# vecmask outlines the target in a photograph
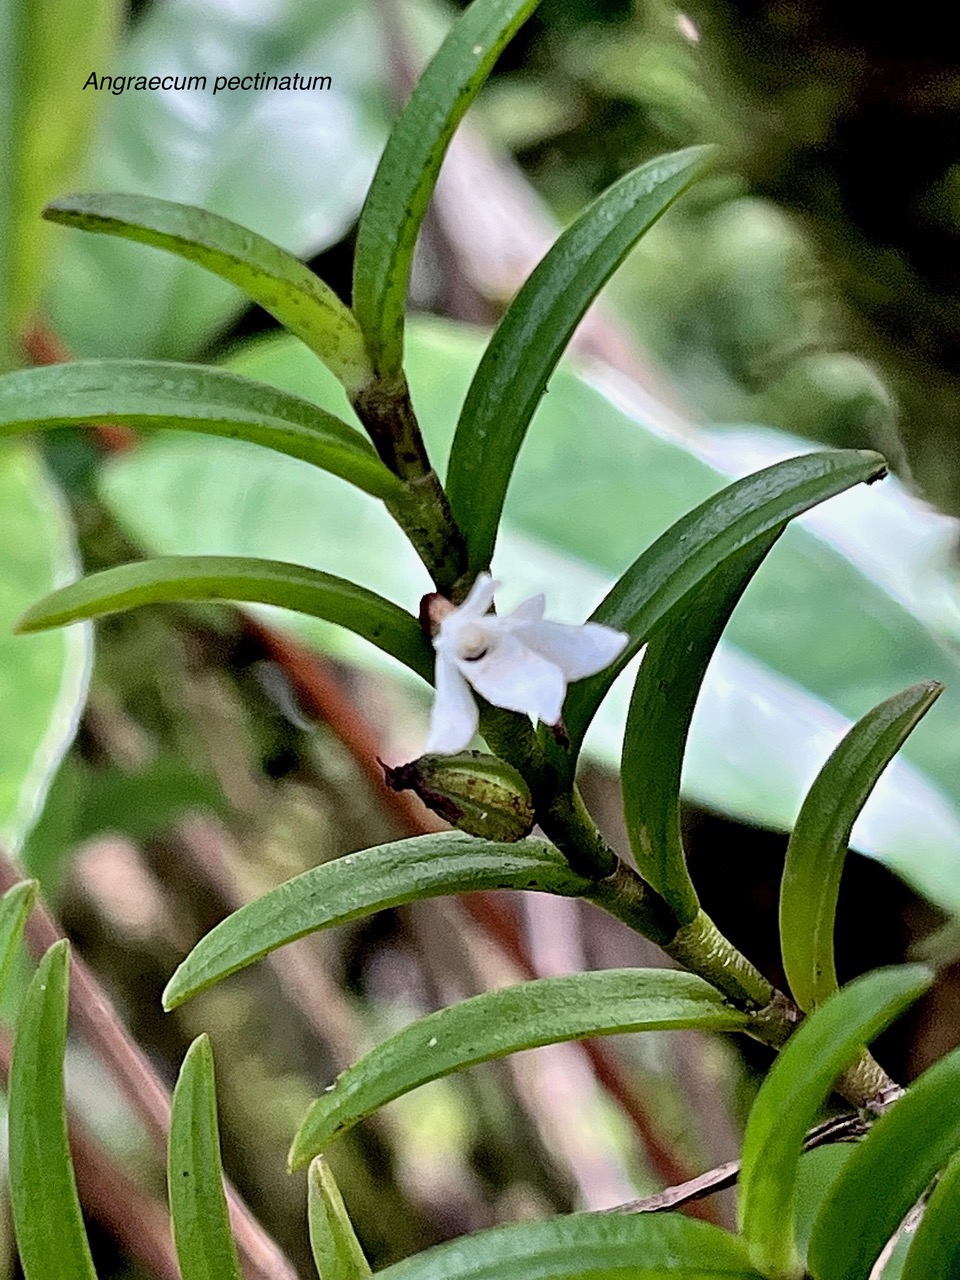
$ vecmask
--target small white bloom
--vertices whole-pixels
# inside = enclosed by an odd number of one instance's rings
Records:
[[[462,605],[450,611],[441,621],[433,641],[436,654],[436,690],[426,751],[450,755],[465,749],[478,729],[478,712],[470,686],[493,705],[530,715],[550,726],[558,724],[568,683],[601,671],[620,654],[629,640],[626,634],[600,624],[568,625],[543,620],[544,598],[541,594],[519,605],[511,614],[501,617],[489,613],[499,583],[482,572]]]

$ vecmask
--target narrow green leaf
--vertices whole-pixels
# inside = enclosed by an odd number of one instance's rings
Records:
[[[954,1280],[960,1273],[960,1163],[960,1155],[955,1155],[942,1174],[925,1209],[904,1262],[900,1280]]]
[[[727,1005],[718,991],[696,975],[674,970],[618,969],[534,980],[467,999],[414,1022],[384,1041],[340,1075],[323,1095],[315,1100],[297,1134],[290,1153],[290,1168],[300,1168],[332,1141],[384,1104],[430,1081],[488,1060],[533,1047],[592,1036],[629,1032],[696,1027],[716,1031],[734,1031],[749,1027],[750,1018]]]
[[[418,83],[390,135],[362,211],[357,236],[353,290],[353,307],[379,377],[388,383],[402,378],[403,322],[415,242],[445,154],[456,127],[481,88],[506,44],[536,7],[540,0],[475,0],[456,23]]]
[[[242,1280],[223,1187],[213,1056],[208,1037],[204,1033],[194,1041],[184,1059],[173,1096],[168,1156],[168,1192],[175,1248],[183,1280]]]
[[[480,571],[490,563],[508,485],[528,427],[558,362],[580,320],[599,291],[641,237],[694,180],[711,148],[695,147],[660,157],[625,175],[589,206],[554,244],[524,284],[490,340],[467,395],[451,450],[446,486],[456,519],[467,537],[470,568]]]
[[[221,922],[196,945],[174,974],[164,993],[164,1008],[171,1009],[271,951],[306,934],[413,901],[448,894],[500,888],[539,890],[565,896],[580,896],[591,889],[592,883],[572,872],[559,851],[542,839],[502,844],[459,834],[442,833],[374,847],[330,861],[287,881]]]
[[[739,1191],[739,1219],[755,1266],[775,1279],[800,1277],[803,1270],[796,1251],[796,1195],[804,1138],[838,1075],[856,1057],[857,1053],[931,985],[932,973],[919,965],[878,970],[852,982],[831,997],[801,1025],[782,1050],[760,1090],[750,1114],[744,1139]]]
[[[792,992],[801,1008],[808,1011],[837,989],[833,938],[838,892],[852,826],[888,763],[943,690],[942,684],[931,681],[909,688],[875,707],[850,730],[828,759],[805,798],[788,845],[780,898],[780,928],[784,967]]]
[[[432,681],[433,661],[431,649],[416,620],[399,607],[360,586],[307,567],[253,558],[208,556],[188,557],[170,556],[123,565],[93,574],[47,595],[27,611],[17,624],[20,632],[34,632],[151,603],[198,601],[250,601],[294,610],[338,624],[370,641],[424,678]]]
[[[373,376],[360,330],[352,313],[323,281],[295,256],[254,231],[204,209],[147,196],[110,193],[73,195],[56,200],[44,210],[45,219],[60,224],[155,246],[201,266],[238,287],[314,351],[352,395],[358,392]]]
[[[637,1215],[606,1213],[580,1213],[491,1229],[444,1243],[376,1273],[383,1280],[660,1280],[673,1276],[689,1280],[762,1280],[749,1264],[742,1242],[719,1228],[677,1215]]]
[[[614,680],[677,602],[701,586],[717,566],[748,544],[805,511],[859,482],[870,483],[886,474],[886,464],[880,455],[869,451],[839,450],[811,453],[779,463],[732,483],[680,519],[648,548],[621,577],[590,619],[628,632],[631,641],[622,655],[608,669],[573,686],[565,703],[564,720],[574,753],[578,750],[589,723]]]
[[[308,1222],[310,1242],[315,1264],[320,1280],[362,1280],[371,1275],[371,1269],[357,1238],[332,1171],[322,1156],[317,1156],[311,1164],[308,1173]]]
[[[783,530],[780,526],[720,564],[701,589],[678,604],[650,641],[635,683],[624,738],[621,773],[626,826],[640,873],[669,903],[683,925],[692,921],[699,911],[699,899],[688,872],[681,831],[680,794],[682,763],[691,720],[708,664],[731,614],[751,578]]]
[[[9,1080],[9,1149],[11,1200],[17,1242],[25,1280],[97,1280],[79,1204],[68,1138],[63,1079],[63,1062],[66,1042],[70,956],[68,943],[64,940],[53,945],[41,961],[27,991],[19,1017]]]
[[[35,902],[38,888],[37,881],[27,880],[12,886],[0,899],[0,994],[3,990],[7,976],[21,938],[26,921]]]
[[[873,1127],[851,1156],[814,1226],[807,1263],[816,1280],[859,1280],[867,1276],[884,1246],[935,1176],[960,1148],[960,1053],[957,1049],[928,1069]]]
[[[359,432],[331,414],[294,395],[220,369],[186,364],[133,360],[97,360],[25,370],[0,378],[0,436],[46,427],[90,425],[106,421],[137,427],[182,430],[247,440],[303,460],[332,473],[379,498],[397,498],[401,487]]]

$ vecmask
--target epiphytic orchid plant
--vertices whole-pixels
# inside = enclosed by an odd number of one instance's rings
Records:
[[[623,969],[536,980],[456,1004],[402,1029],[345,1072],[312,1104],[292,1142],[290,1167],[311,1166],[309,1220],[315,1258],[324,1280],[352,1280],[370,1272],[323,1154],[331,1142],[384,1103],[434,1078],[534,1045],[618,1032],[690,1027],[752,1036],[779,1054],[750,1114],[740,1172],[740,1234],[653,1210],[666,1202],[502,1227],[428,1251],[387,1270],[399,1280],[457,1277],[664,1276],[866,1278],[904,1218],[945,1168],[908,1256],[904,1276],[955,1274],[929,1266],[957,1240],[960,1057],[948,1056],[902,1095],[865,1046],[930,984],[922,967],[878,971],[838,990],[831,933],[850,827],[885,766],[940,692],[933,682],[905,690],[866,714],[829,758],[802,808],[789,847],[779,915],[789,994],[777,990],[707,917],[687,868],[680,823],[680,774],[689,723],[708,662],[733,608],[790,519],[852,486],[883,477],[884,459],[870,452],[830,450],[793,459],[736,482],[692,511],[641,553],[582,627],[545,621],[541,596],[497,617],[490,566],[513,466],[550,377],[580,319],[610,274],[709,161],[704,148],[663,155],[621,178],[565,231],[521,289],[492,336],[463,406],[443,482],[427,453],[404,373],[404,312],[415,242],[449,139],[506,44],[536,6],[536,0],[474,0],[433,59],[392,132],[360,218],[351,308],[299,261],[254,233],[203,210],[133,195],[82,195],[56,200],[45,213],[52,222],[160,247],[236,284],[303,341],[340,380],[367,436],[308,401],[216,368],[129,360],[84,362],[13,373],[0,381],[2,431],[109,422],[239,437],[329,471],[384,503],[421,557],[436,592],[404,608],[333,574],[258,558],[168,557],[115,567],[52,593],[23,617],[22,630],[43,629],[155,601],[250,600],[305,612],[355,631],[437,687],[426,757],[390,772],[391,785],[410,786],[461,830],[377,847],[314,868],[226,918],[183,960],[164,993],[170,1009],[296,938],[399,903],[478,889],[532,890],[585,899],[658,944],[681,969]],[[61,1072],[67,995],[66,951],[55,947],[40,965],[21,1014],[10,1096],[15,1223],[27,1280],[92,1273],[65,1142]],[[176,1093],[170,1148],[170,1204],[183,1279],[239,1276],[221,1185],[211,1050],[202,1037],[188,1053]],[[583,735],[612,683],[644,645],[623,744],[623,792],[633,862],[616,855],[590,816],[576,784]],[[805,1257],[797,1244],[796,1194],[803,1149],[838,1137],[861,1142],[822,1196]],[[12,946],[30,902],[27,889],[4,901],[3,942]],[[823,1127],[812,1126],[834,1088],[851,1110]],[[478,730],[491,754],[466,751]]]

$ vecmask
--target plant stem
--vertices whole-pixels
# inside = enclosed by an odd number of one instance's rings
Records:
[[[375,378],[353,398],[353,406],[381,459],[392,472],[403,480],[418,480],[428,475],[432,469],[406,381],[385,383],[379,378]]]
[[[359,392],[353,401],[353,407],[384,464],[404,482],[403,497],[386,505],[402,527],[430,574],[438,590],[459,604],[471,586],[467,576],[468,559],[465,540],[454,519],[446,493],[431,464],[405,378],[395,384],[375,379]]]
[[[465,542],[456,524],[445,492],[435,471],[430,470],[421,476],[404,479],[401,496],[386,503],[388,509],[405,533],[430,574],[438,591],[457,604],[465,598],[470,585],[467,575],[467,552]]]
[[[619,859],[604,841],[575,788],[557,798],[540,820],[546,834],[556,843],[573,868],[594,881],[595,887],[586,895],[589,900],[663,948],[670,957],[720,990],[733,1005],[754,1015],[748,1034],[776,1049],[782,1047],[803,1016],[792,1000],[778,989],[731,943],[702,909],[692,921],[682,926],[669,906],[633,867]],[[855,1063],[837,1081],[836,1088],[853,1106],[870,1108],[897,1086],[865,1049]]]
[[[755,967],[720,931],[702,909],[690,923],[682,926],[664,948],[670,956],[685,967],[698,973],[739,1006],[756,1009],[766,1008],[778,993],[774,987]]]

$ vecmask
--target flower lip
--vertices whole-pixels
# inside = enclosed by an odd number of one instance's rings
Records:
[[[487,573],[480,574],[462,605],[443,614],[433,639],[436,656],[436,694],[426,750],[441,754],[453,754],[467,747],[478,727],[478,713],[470,688],[494,705],[530,716],[549,725],[558,725],[568,683],[602,670],[621,653],[629,638],[623,633],[597,623],[573,625],[544,621],[544,596],[534,596],[503,617],[488,612],[499,584]]]
[[[484,657],[488,652],[491,646],[491,642],[486,630],[482,626],[471,621],[459,628],[454,643],[456,655],[466,661],[476,661]]]

